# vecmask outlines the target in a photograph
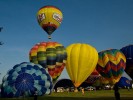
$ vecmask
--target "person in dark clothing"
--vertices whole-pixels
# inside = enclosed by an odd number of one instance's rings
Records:
[[[34,98],[34,100],[37,100],[37,95],[38,97],[37,91],[35,91]]]
[[[117,83],[115,84],[113,90],[114,88],[114,93],[116,100],[120,100],[120,96],[118,84]]]

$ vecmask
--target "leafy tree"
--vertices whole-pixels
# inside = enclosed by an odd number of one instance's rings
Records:
[[[2,31],[3,27],[0,27],[0,33]],[[4,44],[1,40],[0,43],[0,45],[3,45]]]

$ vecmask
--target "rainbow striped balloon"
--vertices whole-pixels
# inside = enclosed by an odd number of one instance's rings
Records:
[[[51,76],[53,80],[54,83],[60,75],[63,70],[66,63],[66,60],[67,56],[66,51],[63,45],[57,42],[41,42],[32,47],[32,49],[30,51],[29,56],[30,62],[34,62],[33,63],[42,65],[44,69],[45,68],[49,70],[48,71]]]
[[[99,58],[98,63],[96,67],[96,69],[104,78],[108,79],[110,83],[114,84],[120,80],[121,76],[123,73],[125,69],[126,65],[126,58],[124,54],[119,50],[115,49],[109,49],[111,50],[107,50],[100,52],[99,53]]]

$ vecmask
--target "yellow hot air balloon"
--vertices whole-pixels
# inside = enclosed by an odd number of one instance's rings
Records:
[[[96,49],[90,45],[81,43],[77,43],[69,45],[66,49],[68,58],[67,56],[66,68],[68,73],[68,74],[74,85],[76,87],[80,86],[87,78],[93,71],[95,68],[98,61],[98,53]]]
[[[38,12],[37,13],[37,19],[40,26],[46,31],[49,36],[49,39],[51,39],[51,34],[59,27],[61,23],[63,18],[63,14],[62,14],[61,10],[54,6],[45,6],[41,8],[40,8]]]

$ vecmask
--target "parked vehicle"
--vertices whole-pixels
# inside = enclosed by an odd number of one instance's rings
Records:
[[[96,88],[91,86],[89,86],[85,88],[85,91],[89,91],[96,90]]]
[[[62,87],[58,87],[57,90],[57,92],[64,92],[64,88]]]

